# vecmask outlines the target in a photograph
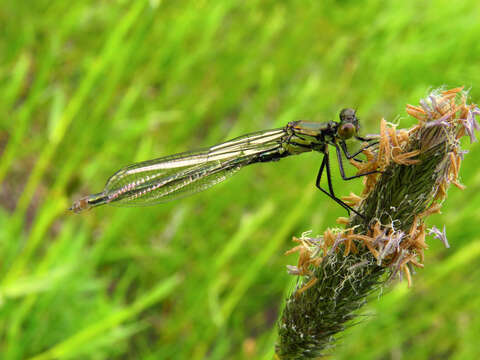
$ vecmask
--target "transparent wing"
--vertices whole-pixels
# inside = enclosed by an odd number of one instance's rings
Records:
[[[285,129],[274,129],[248,134],[210,148],[197,151],[183,153],[138,163],[128,166],[116,172],[106,183],[102,196],[106,200],[102,203],[117,204],[123,206],[134,206],[149,205],[177,199],[206,189],[224,180],[246,165],[257,162],[274,160],[282,157]]]

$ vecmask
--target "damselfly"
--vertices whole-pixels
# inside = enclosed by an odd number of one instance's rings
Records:
[[[354,158],[366,148],[375,144],[375,138],[365,138],[358,136],[359,122],[354,109],[343,109],[340,114],[340,122],[333,121],[321,123],[317,122],[297,121],[290,122],[283,128],[257,132],[245,135],[209,148],[191,152],[187,152],[130,165],[118,171],[109,178],[102,192],[85,197],[75,202],[70,209],[77,212],[104,204],[115,204],[127,206],[149,205],[177,199],[206,189],[224,180],[245,166],[256,163],[275,161],[285,157],[311,151],[318,151],[324,155],[316,180],[316,186],[348,211],[352,211],[361,216],[358,212],[335,196],[332,184],[328,146],[335,146],[341,176],[346,181],[376,172],[372,171],[348,177],[345,173],[342,158],[342,152],[348,160]],[[345,140],[352,138],[369,143],[354,154],[349,153]],[[328,182],[328,190],[321,187],[321,179],[325,169]]]

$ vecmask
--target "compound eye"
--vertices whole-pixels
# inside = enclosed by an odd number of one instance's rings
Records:
[[[355,131],[355,126],[351,123],[345,123],[347,124],[343,124],[339,127],[338,132],[339,137],[343,139],[348,139],[354,136],[356,129]]]
[[[341,121],[350,121],[355,118],[355,115],[356,113],[354,109],[346,108],[340,112],[340,113],[339,117]]]

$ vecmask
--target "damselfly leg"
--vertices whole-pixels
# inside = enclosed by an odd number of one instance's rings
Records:
[[[335,142],[336,153],[338,161],[340,173],[342,177],[343,180],[350,180],[365,176],[370,174],[377,173],[381,173],[381,171],[375,170],[355,175],[348,177],[345,173],[343,164],[343,160],[339,146]],[[363,148],[362,151],[368,147],[371,145],[368,146]]]
[[[328,152],[325,152],[323,158],[322,163],[319,170],[316,181],[316,187],[336,202],[345,209],[346,209],[349,215],[351,210],[353,212],[362,218],[365,218],[361,214],[348,205],[340,199],[336,197],[333,188],[331,177],[329,158]],[[327,177],[329,192],[321,187],[321,179],[325,168],[327,173]]]
[[[364,218],[364,216],[355,210],[336,196],[334,192],[331,177],[330,163],[329,154],[327,150],[324,155],[317,177],[316,182],[316,187],[326,194],[340,205],[347,210],[348,213],[353,212],[362,218]],[[346,181],[362,177],[371,174],[376,173],[380,173],[380,171],[376,170],[363,173],[351,176],[346,176],[343,163],[342,153],[342,149],[347,159],[355,159],[355,156],[359,155],[365,149],[378,144],[378,142],[373,143],[369,144],[353,154],[349,154],[345,141],[340,142],[341,149],[337,143],[333,143],[336,149],[336,153],[339,166],[339,169],[342,179]],[[327,179],[329,191],[327,191],[321,187],[321,179],[325,168],[327,173]]]
[[[366,139],[358,137],[359,140],[364,141],[368,143],[369,144],[361,148],[353,154],[350,154],[349,152],[345,141],[339,141],[341,147],[346,158],[349,159],[354,159],[354,160],[359,162],[363,162],[364,161],[355,157],[360,154],[366,149],[379,144],[378,141],[374,141],[377,139]],[[375,142],[370,142],[373,141]]]

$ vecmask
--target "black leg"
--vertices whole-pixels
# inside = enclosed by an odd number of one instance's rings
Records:
[[[355,136],[356,139],[362,141],[367,142],[374,141],[380,138],[380,136],[378,135],[372,135],[375,137],[371,138],[366,138],[359,136]]]
[[[320,185],[321,179],[324,169],[326,163],[326,159],[325,159],[327,156],[325,153],[321,164],[319,171],[317,175],[316,183],[316,187],[322,190],[321,186]]]
[[[328,153],[325,153],[317,176],[316,183],[316,187],[336,202],[340,205],[347,210],[348,214],[352,211],[363,219],[365,218],[362,215],[345,203],[340,199],[335,196],[332,184],[331,175],[330,170],[329,157]],[[321,187],[321,180],[323,172],[326,167],[327,172],[327,176],[329,191],[327,191]]]
[[[345,174],[344,168],[343,165],[343,159],[341,153],[341,151],[337,143],[333,143],[336,149],[336,153],[338,161],[340,173],[342,177],[343,180],[350,180],[361,177],[371,174],[376,173],[381,173],[381,172],[377,170],[371,171],[364,173],[348,177]],[[368,147],[373,145],[375,144],[371,144],[366,147]],[[359,154],[357,152],[356,154],[352,156],[352,157]],[[344,155],[348,158],[347,154]],[[345,144],[343,141],[341,144]],[[345,147],[346,149],[346,144]]]
[[[346,142],[342,140],[340,143],[342,149],[347,159],[351,159],[356,157],[358,155],[364,150],[368,148],[378,144],[378,142],[369,143],[368,145],[362,148],[353,154],[350,154],[347,148]],[[358,161],[360,160],[354,159]]]

